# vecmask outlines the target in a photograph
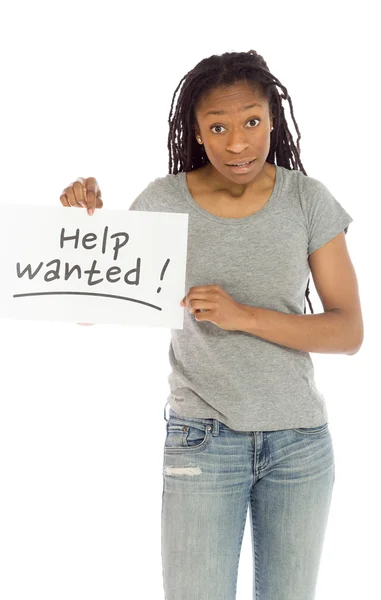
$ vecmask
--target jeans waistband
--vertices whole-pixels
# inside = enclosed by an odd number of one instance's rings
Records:
[[[207,423],[211,423],[209,422],[212,421],[212,429],[211,431],[212,435],[218,435],[220,430],[221,424],[217,419],[204,419],[198,418],[195,420],[199,421],[203,421]],[[169,403],[169,401],[167,401],[164,407],[164,418],[167,422],[169,419],[169,413],[167,419],[166,408]],[[175,411],[170,407],[170,410],[176,415]],[[178,418],[184,418],[182,417],[178,416],[180,417]]]

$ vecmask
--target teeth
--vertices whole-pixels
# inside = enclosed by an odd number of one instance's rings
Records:
[[[250,162],[249,160],[249,162],[237,164],[231,165],[229,166],[244,166],[249,164]]]

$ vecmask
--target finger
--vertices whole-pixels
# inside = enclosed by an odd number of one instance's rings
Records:
[[[60,201],[63,206],[66,207],[70,207],[70,205],[67,197],[65,193],[63,192],[60,197]]]
[[[99,188],[97,193],[96,200],[96,208],[102,208],[103,206],[103,202],[101,196],[101,191]]]
[[[77,200],[81,205],[88,208],[87,199],[86,180],[81,177],[76,180],[73,185],[74,187]],[[103,208],[103,202],[101,196],[101,191],[98,187],[96,194],[96,208]],[[74,184],[77,183],[77,185]]]
[[[82,207],[78,200],[74,190],[74,184],[72,184],[72,185],[65,189],[64,192],[66,195],[70,206],[75,207]],[[82,184],[77,184],[80,185]]]
[[[74,183],[73,181],[72,187],[74,194],[76,200],[79,205],[85,208],[87,207],[86,192],[86,184],[84,178],[80,177],[79,178],[78,177]]]
[[[99,188],[97,180],[93,177],[90,177],[85,180],[86,181],[87,203],[88,214],[92,215],[95,210],[96,206],[96,198]]]

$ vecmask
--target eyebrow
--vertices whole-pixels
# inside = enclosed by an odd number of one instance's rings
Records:
[[[204,114],[204,118],[205,117],[210,114],[213,115],[217,115],[226,114],[225,111],[213,111],[211,110]],[[263,108],[263,105],[262,105],[258,103],[252,103],[254,104],[246,105],[244,106],[242,110],[246,110],[250,108],[252,108],[256,106]]]

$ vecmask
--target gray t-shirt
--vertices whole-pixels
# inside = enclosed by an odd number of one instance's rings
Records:
[[[353,220],[322,182],[299,171],[276,166],[276,181],[270,200],[257,213],[241,218],[227,218],[216,216],[201,207],[190,194],[184,171],[154,179],[132,203],[130,210],[183,213],[189,213],[185,296],[192,286],[218,285],[240,303],[292,314],[304,314],[305,291],[310,273],[308,256],[346,228]],[[183,329],[173,329],[169,352],[169,360],[172,371],[169,376],[170,392],[167,402],[176,413],[184,417],[215,418],[234,430],[263,431],[317,426],[329,421],[324,396],[318,391],[314,379],[314,367],[309,353],[276,344],[245,332],[224,330],[209,321],[199,322],[185,309]]]

